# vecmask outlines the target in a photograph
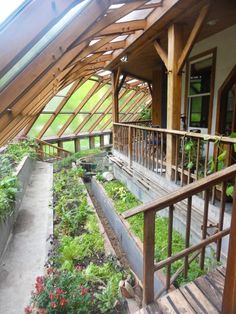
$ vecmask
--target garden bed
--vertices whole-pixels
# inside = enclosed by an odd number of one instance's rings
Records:
[[[127,188],[127,187],[117,180],[109,182],[103,182],[101,176],[97,176],[97,180],[94,176],[91,183],[93,192],[98,199],[112,227],[115,231],[123,248],[126,252],[132,268],[140,279],[142,280],[143,262],[142,250],[143,230],[143,213],[130,218],[126,221],[119,214],[131,208],[133,208],[141,204]],[[156,232],[155,237],[155,259],[158,261],[165,259],[167,256],[168,222],[167,218],[156,215],[156,224],[155,228]],[[188,278],[184,278],[181,274],[174,283],[177,287],[202,275],[203,271],[199,267],[197,260],[191,263],[189,271]],[[172,246],[173,255],[185,248],[185,244],[181,234],[174,230],[173,235],[173,248]],[[182,266],[182,260],[175,262],[172,266],[172,275]],[[211,269],[215,266],[209,257],[206,260],[206,270]],[[157,291],[158,282],[156,284],[155,290]]]
[[[115,256],[106,254],[106,247],[104,237],[95,212],[88,202],[88,197],[86,189],[80,178],[83,174],[83,170],[79,167],[64,169],[58,170],[54,175],[54,185],[53,189],[54,195],[54,234],[52,239],[53,249],[50,254],[48,262],[46,266],[45,275],[36,279],[35,290],[32,295],[32,299],[30,305],[25,309],[25,313],[45,313],[50,314],[63,313],[67,314],[92,313],[123,313],[124,309],[123,299],[119,293],[119,285],[122,280],[128,279],[131,285],[135,282],[131,273],[120,265]]]
[[[31,173],[34,167],[35,161],[33,151],[34,153],[33,143],[31,142],[25,141],[21,143],[10,144],[4,152],[0,154],[0,165],[1,169],[0,180],[1,180],[0,187],[0,259],[1,259],[5,251],[10,239],[14,224],[16,220],[21,202],[24,195],[25,190],[30,178]]]

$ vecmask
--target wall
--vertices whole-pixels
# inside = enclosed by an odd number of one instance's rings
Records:
[[[236,25],[233,26],[222,31],[195,44],[190,54],[190,58],[195,56],[210,49],[217,48],[216,55],[216,70],[215,74],[214,95],[213,103],[212,126],[212,134],[215,133],[217,104],[218,92],[219,89],[229,74],[233,67],[236,63],[236,42],[235,38],[236,34]],[[186,73],[184,73],[182,81],[182,108],[181,112],[184,112],[184,103],[185,87],[185,83]],[[185,66],[184,72],[187,70]]]

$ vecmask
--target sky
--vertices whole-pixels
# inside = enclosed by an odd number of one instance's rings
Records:
[[[25,1],[23,0],[0,0],[0,23],[1,23],[18,7]]]

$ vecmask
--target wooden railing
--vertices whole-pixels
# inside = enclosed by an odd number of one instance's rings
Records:
[[[166,268],[166,283],[165,287],[167,291],[180,273],[187,277],[190,263],[199,256],[199,262],[201,269],[204,269],[206,247],[211,244],[216,243],[216,258],[219,262],[221,255],[222,238],[231,233],[230,249],[228,257],[228,264],[231,269],[236,269],[236,265],[231,265],[235,258],[235,252],[232,248],[236,249],[236,219],[232,219],[231,228],[224,228],[225,198],[225,189],[228,182],[233,180],[235,183],[236,169],[236,164],[211,175],[198,181],[185,186],[174,192],[157,200],[152,201],[133,209],[127,211],[122,215],[126,219],[141,213],[144,213],[144,236],[143,249],[144,277],[143,281],[144,297],[144,303],[147,304],[154,302],[154,273],[161,269]],[[167,245],[168,251],[167,259],[155,262],[154,259],[155,237],[155,233],[160,231],[155,229],[155,219],[156,213],[169,207],[168,214],[168,241]],[[172,256],[172,240],[174,213],[175,205],[179,202],[185,201],[187,215],[186,220],[185,249]],[[198,243],[194,245],[190,244],[191,232],[192,196],[200,192],[204,192],[204,201],[202,231],[202,240]],[[223,192],[221,196],[221,200],[219,210],[219,219],[215,233],[209,236],[207,232],[208,224],[208,217],[211,192],[213,187],[221,183]],[[235,291],[232,284],[236,284],[236,272],[233,273],[226,270],[226,278],[225,285],[231,285],[232,290],[231,292],[228,286],[227,290],[228,298],[234,300],[236,305],[235,295]],[[173,275],[171,269],[172,264],[183,258],[183,266]],[[235,192],[234,195],[233,211],[232,216],[236,217],[235,210],[236,212]],[[229,314],[236,312],[228,312]]]
[[[206,176],[218,170],[225,168],[235,162],[234,157],[234,145],[236,145],[236,139],[227,137],[223,137],[201,134],[197,133],[146,127],[128,124],[114,123],[113,148],[129,158],[129,163],[136,162],[156,173],[165,176],[168,169],[171,174],[170,179],[182,186]],[[167,152],[171,149],[172,153],[171,158],[167,161]],[[215,187],[212,196],[215,201],[217,191]]]
[[[62,148],[52,144],[46,142],[42,140],[36,139],[36,143],[38,144],[37,152],[37,156],[39,160],[51,162],[70,156],[71,154],[70,152]]]

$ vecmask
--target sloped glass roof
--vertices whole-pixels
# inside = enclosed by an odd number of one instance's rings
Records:
[[[28,2],[30,1],[26,0],[9,0],[5,1],[4,0],[0,1],[0,26],[10,15],[14,14],[14,11],[16,14],[16,10],[17,11]]]

